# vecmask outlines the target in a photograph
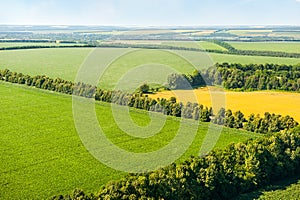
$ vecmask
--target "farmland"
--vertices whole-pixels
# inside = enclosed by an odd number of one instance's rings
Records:
[[[117,40],[115,41],[103,41],[104,45],[105,43],[112,44],[125,44],[134,45],[138,44],[149,45],[159,45],[176,47],[180,47],[197,49],[210,50],[217,50],[226,51],[226,49],[212,42],[204,41],[175,41],[169,40],[171,41],[163,40]]]
[[[74,81],[83,64],[89,64],[89,72],[95,75],[99,71],[104,72],[98,84],[99,88],[114,90],[116,85],[137,87],[144,83],[150,84],[151,87],[163,84],[171,72],[190,74],[196,69],[201,70],[218,63],[264,64],[269,63],[292,65],[300,63],[299,58],[259,56],[248,56],[222,53],[207,53],[194,50],[175,50],[147,49],[146,45],[179,47],[223,51],[228,51],[210,40],[216,38],[227,42],[239,50],[278,51],[293,53],[300,53],[299,42],[241,42],[250,38],[255,41],[263,41],[269,37],[275,37],[274,41],[282,39],[292,40],[299,36],[299,32],[279,32],[272,29],[218,30],[213,27],[207,30],[203,29],[132,29],[122,28],[118,30],[87,28],[78,30],[70,28],[70,30],[34,30],[30,33],[4,32],[0,34],[4,39],[43,38],[76,42],[69,44],[18,42],[0,42],[0,47],[49,46],[71,45],[84,43],[93,45],[107,41],[116,44],[122,44],[124,48],[97,48],[99,59],[91,63],[87,58],[95,52],[93,48],[60,48],[5,50],[0,50],[0,68],[31,75],[46,75],[52,78],[59,77],[66,80]],[[43,199],[60,194],[68,194],[76,188],[83,189],[86,193],[99,191],[100,187],[112,180],[118,180],[128,174],[108,167],[96,160],[82,143],[74,122],[73,104],[71,96],[16,84],[1,82],[0,81],[0,133],[1,151],[0,176],[0,199]],[[113,111],[110,104],[97,101],[94,106],[98,123],[108,139],[115,145],[124,150],[136,153],[145,153],[154,152],[168,145],[177,135],[178,130],[184,125],[184,136],[181,141],[186,141],[186,136],[193,132],[193,127],[197,127],[196,136],[187,150],[174,162],[181,163],[191,156],[198,156],[201,145],[208,130],[216,131],[221,127],[213,124],[167,116],[128,107],[130,117],[117,105]],[[241,110],[247,117],[252,113],[263,115],[266,112],[292,116],[300,123],[300,93],[269,91],[244,92],[224,91],[217,87],[189,90],[164,91],[148,95],[153,98],[169,98],[178,94],[177,102],[187,103],[196,96],[198,103],[213,107],[215,113],[225,101],[226,108],[234,111]],[[242,142],[250,138],[259,138],[261,134],[244,131],[240,126],[233,128],[222,128],[222,133],[214,148],[223,149],[230,143]],[[273,187],[263,189],[254,194],[254,198],[282,198],[291,199],[299,196],[299,181],[295,179],[287,188]],[[141,138],[127,134],[136,130],[125,118],[145,129],[153,123],[150,116],[159,121],[166,120],[161,129],[154,123],[154,129],[158,131],[153,137]],[[89,120],[82,119],[86,133],[94,131],[85,122]],[[81,103],[94,103],[91,99],[79,98]],[[143,103],[144,97],[136,96],[135,102]],[[126,44],[141,46],[146,48],[127,48]],[[87,107],[83,107],[80,113],[89,113]],[[89,83],[90,77],[85,77],[85,83]],[[197,38],[197,43],[188,40]],[[146,134],[143,130],[137,130],[141,134]],[[111,156],[114,160],[124,161]],[[110,68],[105,69],[108,63]],[[275,192],[268,191],[279,189]],[[269,120],[264,126],[268,126]],[[218,172],[212,168],[212,172]],[[244,169],[240,169],[242,174]]]
[[[208,50],[219,50],[226,51],[226,49],[218,45],[211,42],[202,41],[198,42],[194,41],[196,42],[190,41],[192,42],[162,42],[163,45],[167,45],[172,46],[179,47],[194,48]]]
[[[221,63],[223,62],[247,64],[252,63],[266,63],[289,64],[295,64],[299,63],[299,59],[291,58],[279,58],[259,56],[245,56],[221,54],[212,53],[208,54],[202,52],[180,51],[174,51],[178,56],[168,51],[139,49],[134,52],[135,49],[102,48],[97,50],[102,56],[114,54],[121,55],[132,50],[133,52],[125,55],[113,62],[100,83],[100,88],[112,89],[116,84],[116,82],[123,73],[133,68],[142,64],[160,64],[169,66],[183,73],[191,73],[195,68],[184,59],[186,59],[198,69],[202,69],[210,66],[214,63]],[[24,74],[35,75],[46,75],[50,77],[59,77],[68,80],[74,80],[79,69],[85,59],[93,49],[91,48],[65,48],[63,49],[37,49],[25,50],[3,51],[1,52],[0,65],[2,69],[7,68],[13,71],[20,72]],[[99,62],[101,66],[101,59]]]
[[[1,138],[0,138],[2,146],[0,148],[2,159],[0,166],[1,172],[1,187],[0,194],[1,199],[16,198],[28,199],[37,198],[46,198],[59,193],[65,194],[76,188],[81,188],[87,191],[91,191],[95,192],[99,190],[100,186],[111,180],[118,179],[126,174],[114,170],[101,164],[90,155],[82,144],[74,126],[72,111],[72,100],[70,96],[4,83],[0,83],[1,108],[6,111],[0,113]],[[133,138],[122,132],[114,122],[109,104],[100,103],[95,106],[99,122],[109,139],[120,147],[134,152],[149,151],[161,148],[173,138],[179,124],[179,120],[170,116],[163,128],[156,136],[143,140],[144,139]],[[229,143],[243,141],[251,137],[259,137],[256,134],[243,131],[224,128],[216,147],[223,148]],[[199,146],[203,140],[204,136],[207,131],[208,123],[201,123],[196,136],[188,151],[178,160],[182,161],[190,155],[197,155],[199,151]],[[145,127],[149,122],[149,118],[146,112],[131,109],[130,114],[133,120],[138,124]]]
[[[300,42],[232,42],[228,43],[230,44],[235,48],[239,50],[249,50],[268,51],[276,51],[292,53],[300,53]]]
[[[227,33],[232,34],[239,37],[246,37],[244,38],[251,37],[261,37],[265,38],[274,37],[274,38],[279,37],[277,38],[282,37],[287,38],[298,39],[300,38],[300,34],[299,31],[287,30],[282,31],[282,30],[264,29],[249,29],[245,30],[231,30],[223,31],[223,33]]]
[[[51,46],[55,47],[64,46],[69,46],[80,45],[82,44],[70,43],[58,43],[42,42],[0,42],[0,48],[5,47],[26,47],[31,46],[29,47],[36,46]]]
[[[181,98],[177,100],[187,103],[190,99],[194,99],[193,96],[196,95],[198,102],[207,106],[213,106],[215,110],[219,110],[221,105],[223,105],[222,102],[217,102],[221,100],[226,101],[226,108],[231,110],[236,111],[240,110],[248,116],[252,113],[259,114],[263,115],[266,112],[270,112],[283,115],[289,115],[293,117],[298,121],[300,121],[300,94],[298,93],[279,92],[271,91],[247,92],[240,92],[226,91],[222,92],[219,88],[210,87],[209,89],[207,88],[198,89],[193,91],[180,90],[175,93],[171,91],[167,91],[158,93],[150,96],[153,98],[169,98],[176,95]],[[212,101],[216,103],[212,104]]]

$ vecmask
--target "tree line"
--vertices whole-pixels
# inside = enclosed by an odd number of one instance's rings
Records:
[[[209,85],[222,85],[224,88],[244,91],[261,90],[276,90],[291,91],[300,92],[300,65],[294,65],[262,64],[249,64],[245,65],[237,64],[230,64],[226,63],[220,64],[217,63],[216,65],[206,70],[192,72],[194,73],[190,75],[178,74],[173,74],[169,75],[168,80],[168,87],[172,89],[183,89],[190,85],[194,87]]]
[[[179,47],[168,45],[164,45],[142,44],[124,44],[120,43],[108,44],[100,44],[96,46],[100,47],[119,48],[140,48],[145,49],[143,48],[150,49],[163,49],[176,50],[193,51],[224,54],[242,55],[255,56],[259,56],[278,57],[299,58],[300,58],[300,53],[290,53],[286,52],[270,51],[247,50],[239,50],[235,48],[231,45],[225,42],[218,40],[201,40],[203,41],[207,41],[212,42],[216,44],[225,48],[227,50],[211,49],[205,49],[189,47]],[[194,41],[189,41],[192,42]]]
[[[212,107],[207,107],[201,104],[188,102],[185,106],[182,102],[177,102],[177,100],[174,96],[169,99],[161,98],[153,99],[141,92],[133,93],[129,93],[121,91],[115,91],[105,90],[92,85],[79,82],[75,83],[58,78],[54,79],[44,76],[33,76],[25,75],[5,69],[6,70],[0,70],[0,79],[7,82],[16,83],[52,91],[89,98],[93,98],[98,101],[107,102],[149,111],[161,113],[167,115],[197,120],[203,122],[209,122],[211,121],[216,124],[223,125],[230,128],[235,128],[244,129],[252,132],[265,133],[273,133],[284,130],[287,130],[297,126],[298,124],[291,116],[284,116],[267,113],[262,117],[253,114],[246,118],[242,112],[238,111],[234,113],[230,110],[225,111],[222,107],[215,115]],[[141,88],[144,89],[146,85]],[[200,76],[198,73],[199,78],[200,81]]]
[[[223,52],[224,53],[238,55],[256,56],[260,56],[277,57],[283,57],[296,58],[300,58],[300,54],[298,53],[292,53],[276,51],[270,51],[252,50],[242,50],[234,48],[233,46],[228,43],[218,40],[209,40],[212,42],[218,45],[223,47],[229,51]]]
[[[279,132],[283,130],[288,130],[298,126],[298,122],[297,122],[291,117],[287,115],[288,116],[284,116],[273,114],[268,113],[270,112],[265,112],[264,116],[262,117],[258,114],[256,115],[252,114],[246,119],[243,113],[239,111],[233,113],[229,108],[227,111],[223,108],[221,108],[218,113],[212,120],[212,122],[219,125],[223,125],[230,128],[243,129],[251,132],[262,133],[274,133]]]
[[[172,164],[168,166],[152,172],[137,174],[130,174],[120,180],[111,182],[102,187],[99,192],[88,194],[81,190],[77,189],[72,193],[64,196],[60,195],[52,197],[53,200],[64,199],[81,199],[85,200],[104,199],[143,199],[148,200],[163,199],[167,200],[192,199],[231,199],[239,194],[249,192],[255,190],[278,180],[300,173],[300,128],[295,129],[254,140],[251,139],[243,143],[231,144],[222,150],[216,150],[203,157],[192,157],[184,162],[179,164]]]

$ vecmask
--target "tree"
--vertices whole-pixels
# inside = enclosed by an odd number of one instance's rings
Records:
[[[240,111],[238,111],[234,113],[234,128],[239,128],[237,129],[242,128],[243,128],[243,124],[245,121],[244,114]]]
[[[221,108],[218,112],[218,113],[213,120],[213,123],[220,125],[224,125],[225,119],[225,114],[226,112],[224,108]]]
[[[141,85],[138,89],[139,92],[144,93],[148,93],[150,88],[148,84],[145,83]]]
[[[176,73],[172,73],[174,74],[169,75],[167,81],[168,86],[169,88],[174,90],[177,89],[187,89],[191,88],[191,85],[187,79],[186,76],[177,74]]]

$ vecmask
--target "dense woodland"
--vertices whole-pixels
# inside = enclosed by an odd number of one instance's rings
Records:
[[[187,75],[171,74],[168,78],[168,87],[172,89],[184,89],[191,85],[192,87],[196,87],[208,85],[222,85],[226,89],[232,89],[244,91],[261,90],[276,90],[291,91],[300,92],[300,64],[294,66],[288,65],[266,64],[247,64],[249,65],[233,64],[224,63],[222,64],[218,64],[206,70],[202,71],[195,71],[192,75]]]
[[[95,98],[95,100],[141,109],[149,111],[161,113],[172,116],[198,120],[202,122],[209,122],[211,121],[216,124],[223,125],[227,127],[244,129],[252,132],[263,133],[274,133],[279,131],[286,130],[296,127],[298,124],[291,116],[284,116],[267,113],[262,117],[261,116],[252,114],[247,118],[242,112],[238,111],[233,113],[231,110],[222,109],[215,114],[211,107],[209,108],[197,103],[188,103],[184,106],[181,102],[177,102],[176,98],[165,99],[163,98],[153,99],[142,93],[143,91],[135,93],[128,93],[120,91],[114,91],[104,90],[88,84],[80,83],[75,83],[58,78],[54,79],[44,76],[34,76],[24,75],[21,73],[12,72],[6,69],[4,70],[0,70],[0,79],[7,82],[22,84],[48,90],[90,98]]]

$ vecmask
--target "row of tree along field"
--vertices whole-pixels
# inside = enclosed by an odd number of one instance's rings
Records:
[[[52,91],[81,96],[88,98],[94,98],[98,101],[102,101],[149,111],[162,113],[168,115],[190,119],[198,120],[202,122],[209,122],[211,121],[216,124],[224,125],[231,128],[239,128],[254,132],[263,133],[276,132],[291,129],[299,124],[290,116],[284,116],[267,113],[266,112],[264,117],[252,114],[248,119],[239,111],[234,113],[230,110],[225,111],[223,108],[215,114],[211,107],[209,108],[197,103],[188,103],[184,106],[181,102],[177,102],[175,97],[168,99],[161,98],[155,99],[150,98],[142,93],[146,91],[144,85],[140,87],[140,92],[134,93],[130,93],[119,91],[114,91],[104,90],[88,84],[82,83],[75,83],[58,78],[54,79],[44,76],[34,76],[24,75],[21,73],[12,72],[6,69],[4,70],[0,70],[0,79],[7,82],[16,83]]]
[[[118,181],[114,181],[101,188],[98,193],[90,194],[86,194],[81,190],[76,190],[68,196],[57,195],[51,199],[83,199],[87,200],[98,199],[166,199],[174,200],[179,199],[230,199],[239,194],[255,190],[268,184],[274,181],[298,174],[300,169],[300,128],[297,129],[291,130],[255,140],[250,140],[244,143],[232,144],[223,150],[216,150],[201,158],[197,158],[193,157],[178,165],[174,164],[157,170],[152,172],[139,174],[131,174],[124,178]]]
[[[300,64],[294,66],[288,65],[266,64],[252,64],[246,65],[222,63],[224,64],[218,64],[206,70],[202,71],[195,71],[192,75],[176,74],[171,74],[168,78],[168,84],[171,89],[186,89],[190,85],[194,87],[209,85],[222,85],[226,89],[231,89],[243,91],[264,90],[274,90],[291,91],[300,92]]]
[[[283,52],[277,51],[271,51],[253,50],[245,50],[237,49],[230,44],[229,43],[218,40],[211,40],[211,41],[228,50],[226,53],[231,54],[241,55],[256,56],[261,56],[280,57],[287,57],[296,58],[300,58],[300,54],[295,52],[296,53],[287,52],[281,51]]]
[[[300,53],[281,52],[277,51],[269,51],[247,50],[240,50],[235,48],[231,45],[228,43],[217,40],[204,40],[202,41],[206,41],[214,43],[226,49],[227,50],[213,49],[201,49],[199,45],[199,47],[186,47],[178,45],[178,46],[174,45],[156,44],[139,44],[117,43],[110,43],[96,44],[96,46],[101,47],[125,48],[131,47],[132,48],[156,49],[164,49],[177,50],[194,51],[205,52],[223,54],[241,55],[246,56],[258,56],[277,57],[298,58],[300,58]],[[193,40],[189,42],[193,43]]]

